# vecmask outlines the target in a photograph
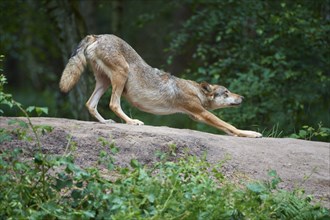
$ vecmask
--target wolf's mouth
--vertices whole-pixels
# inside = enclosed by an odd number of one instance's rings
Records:
[[[230,106],[235,107],[240,105],[242,103],[231,103]]]

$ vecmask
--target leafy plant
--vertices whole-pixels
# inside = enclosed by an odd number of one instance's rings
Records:
[[[108,154],[106,150],[101,150],[100,153],[100,158],[98,162],[100,164],[105,164],[106,166],[109,170],[113,170],[114,168],[114,164],[115,160],[114,159],[111,155],[112,154]],[[100,136],[99,141],[102,145],[104,148],[108,148],[111,153],[114,154],[118,153],[119,152],[119,148],[116,147],[113,141],[111,142],[110,142],[106,139]]]
[[[111,180],[100,173],[96,166],[82,169],[74,163],[74,158],[68,154],[61,156],[55,156],[36,154],[33,160],[22,161],[20,155],[23,151],[17,150],[4,152],[0,156],[0,211],[0,218],[11,219],[147,219],[325,219],[330,217],[329,210],[316,205],[312,205],[310,197],[303,197],[303,195],[278,189],[277,185],[281,180],[274,170],[270,172],[271,179],[266,182],[249,183],[245,186],[235,184],[225,178],[216,166],[212,166],[204,160],[191,156],[172,162],[164,160],[157,163],[150,167],[143,166],[136,160],[132,160],[130,168],[110,167],[109,173],[116,171],[116,177]],[[107,156],[102,153],[101,159]]]
[[[11,136],[10,132],[8,130],[1,128],[0,129],[0,143],[4,142],[5,141],[10,141],[12,139]]]
[[[18,119],[9,120],[8,125],[17,124],[20,126],[13,133],[21,139],[32,140],[32,137],[28,135],[28,128],[32,128],[31,129],[40,149],[40,142],[38,132],[42,134],[52,131],[52,126],[42,125],[34,126],[30,120],[29,113],[36,112],[37,115],[40,116],[43,114],[48,114],[48,108],[44,107],[40,107],[30,106],[25,109],[23,107],[20,103],[14,100],[11,94],[4,93],[4,85],[8,82],[3,74],[0,74],[0,106],[5,105],[11,108],[17,107],[26,118],[28,122]],[[0,143],[6,140],[10,140],[9,132],[2,129],[0,131]],[[0,113],[2,114],[5,112],[0,108]]]
[[[318,127],[316,129],[310,126],[306,125],[303,126],[302,129],[300,129],[298,133],[291,134],[290,137],[295,138],[309,140],[311,140],[316,137],[319,139],[326,138],[330,136],[330,128],[323,127],[323,125],[320,121],[320,123],[318,123]]]

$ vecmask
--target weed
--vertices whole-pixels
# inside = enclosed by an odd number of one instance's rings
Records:
[[[7,141],[9,141],[13,138],[12,137],[9,131],[5,129],[1,128],[0,129],[0,143]]]
[[[172,160],[176,160],[175,159],[180,152],[179,153],[179,149],[175,143],[169,143],[163,151],[161,150],[157,150],[155,154],[156,157],[162,161]],[[185,148],[183,150],[186,154],[188,150]]]
[[[102,137],[101,136],[98,140],[102,145],[104,148],[108,148],[111,153],[111,154],[107,153],[107,151],[105,150],[101,150],[99,156],[100,157],[98,163],[99,164],[105,164],[108,169],[109,170],[113,170],[115,166],[114,165],[114,161],[115,163],[113,156],[112,158],[112,154],[116,154],[117,153],[119,152],[119,148],[116,147],[113,141],[111,142],[106,139]]]
[[[176,162],[161,161],[150,167],[145,167],[136,160],[131,160],[131,168],[110,167],[111,170],[115,169],[119,174],[115,180],[111,181],[101,175],[96,167],[91,167],[83,170],[74,163],[74,159],[71,155],[53,156],[36,154],[34,160],[26,161],[20,161],[22,151],[17,149],[11,152],[5,152],[0,155],[0,185],[1,189],[0,198],[0,219],[7,219],[325,219],[330,217],[329,210],[317,205],[311,205],[311,197],[303,197],[302,193],[284,191],[276,187],[281,180],[274,170],[269,173],[271,180],[264,182],[247,183],[245,187],[237,186],[229,181],[222,175],[210,175],[209,170],[215,171],[219,174],[217,166],[213,167],[205,160],[190,156],[180,159]],[[105,152],[99,159],[110,158]]]
[[[262,132],[263,136],[267,137],[278,138],[282,137],[283,131],[281,130],[279,130],[279,125],[277,122],[277,124],[273,126],[270,130],[267,131],[267,129],[264,129]]]
[[[329,138],[330,136],[330,128],[324,127],[323,126],[322,122],[319,122],[316,129],[310,126],[306,125],[301,128],[298,133],[291,134],[290,137],[293,138],[308,140],[312,140],[314,138],[322,139],[323,138]]]
[[[25,109],[23,108],[22,104],[18,102],[13,99],[11,94],[4,93],[4,86],[7,82],[5,76],[2,74],[0,74],[0,105],[6,105],[11,108],[16,107],[21,111],[26,118],[27,122],[17,119],[9,120],[8,125],[17,124],[20,126],[11,133],[13,133],[19,137],[17,138],[29,141],[33,140],[34,137],[39,148],[41,151],[41,145],[39,136],[39,133],[44,134],[53,130],[51,126],[44,125],[40,125],[34,126],[32,123],[28,113],[35,111],[38,116],[40,116],[43,114],[48,114],[48,108],[44,107],[40,107],[30,106]],[[2,130],[0,132],[0,143],[11,138],[8,134],[9,133]],[[28,128],[31,128],[32,132],[33,132],[33,137],[29,136],[28,133]],[[2,109],[0,109],[0,113],[4,113]]]

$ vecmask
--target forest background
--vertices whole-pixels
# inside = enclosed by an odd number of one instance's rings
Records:
[[[0,53],[3,57],[4,73],[8,80],[6,88],[16,100],[25,105],[44,106],[49,107],[49,116],[91,120],[84,105],[93,90],[94,80],[90,70],[85,71],[77,86],[68,94],[59,93],[58,83],[65,65],[81,39],[88,34],[115,34],[129,43],[149,65],[165,70],[178,77],[224,85],[234,92],[246,96],[242,107],[214,111],[216,115],[240,128],[262,131],[266,135],[286,136],[296,132],[305,125],[312,127],[330,127],[329,103],[330,91],[330,49],[329,45],[330,23],[330,0],[284,0],[280,1],[240,0],[184,0],[178,1],[150,0],[0,0]],[[195,129],[219,134],[217,130],[196,122],[183,115],[156,116],[141,112],[123,101],[123,108],[126,113],[145,122],[149,125],[166,126]],[[108,108],[111,91],[108,91],[99,104],[100,113],[106,118],[111,118],[121,122]],[[12,109],[6,109],[4,115],[18,115]]]

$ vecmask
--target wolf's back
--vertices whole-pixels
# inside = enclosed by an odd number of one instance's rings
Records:
[[[95,36],[91,35],[88,35],[81,41],[77,48],[75,53],[69,60],[62,74],[59,85],[61,91],[63,92],[67,92],[71,90],[73,86],[77,83],[86,65],[86,58],[84,54],[85,48],[96,40]]]

